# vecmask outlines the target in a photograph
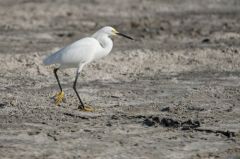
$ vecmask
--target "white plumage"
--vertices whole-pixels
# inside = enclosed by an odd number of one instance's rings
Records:
[[[83,110],[90,111],[92,110],[92,108],[84,106],[84,105],[77,91],[76,90],[76,84],[78,76],[80,73],[84,65],[85,65],[96,59],[98,59],[105,56],[109,54],[112,49],[113,45],[113,43],[109,36],[118,35],[131,39],[133,39],[132,38],[116,31],[114,28],[107,26],[108,27],[104,27],[95,33],[90,37],[87,37],[79,40],[65,47],[54,53],[46,58],[43,62],[45,65],[58,64],[58,67],[54,69],[54,73],[58,83],[60,90],[60,92],[55,96],[56,104],[59,105],[64,97],[64,92],[63,94],[62,88],[57,75],[57,71],[62,68],[77,68],[76,78],[74,83],[73,88],[76,93],[81,105],[78,107]]]
[[[93,38],[84,38],[80,40],[79,40],[60,50],[51,55],[47,58],[44,60],[44,64],[47,65],[53,64],[68,65],[72,65],[72,67],[77,67],[79,63],[84,63],[89,61],[89,62],[93,59],[95,51],[96,53],[98,52],[97,50],[103,49],[97,40]],[[93,46],[95,47],[90,47]]]

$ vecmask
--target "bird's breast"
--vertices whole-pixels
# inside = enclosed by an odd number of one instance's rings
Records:
[[[96,51],[96,53],[94,55],[94,60],[99,59],[103,57],[108,55],[109,54],[111,50],[107,51],[109,50],[105,50],[101,49],[102,50]]]

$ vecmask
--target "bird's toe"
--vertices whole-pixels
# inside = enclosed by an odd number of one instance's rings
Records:
[[[93,107],[89,105],[85,105],[84,107],[79,107],[81,111],[90,112],[94,112],[95,111]]]
[[[55,102],[55,104],[58,105],[63,101],[64,97],[64,92],[62,91],[58,93],[54,96]]]

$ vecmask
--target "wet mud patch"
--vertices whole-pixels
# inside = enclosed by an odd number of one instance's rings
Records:
[[[152,116],[148,117],[144,117],[143,125],[150,127],[155,127],[160,126],[168,128],[176,128],[184,131],[185,130],[192,130],[202,132],[219,134],[224,135],[224,136],[229,138],[236,137],[236,132],[232,132],[228,130],[215,130],[208,128],[202,128],[200,122],[201,121],[196,120],[192,120],[190,119],[186,121],[180,121],[175,119],[162,117],[162,118],[155,116]]]

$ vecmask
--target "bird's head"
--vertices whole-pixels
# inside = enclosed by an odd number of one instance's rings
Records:
[[[107,26],[105,28],[104,26],[101,30],[100,28],[100,32],[107,34],[109,36],[116,36],[114,35],[120,36],[133,40],[133,38],[124,34],[119,32],[115,29],[113,27]]]

